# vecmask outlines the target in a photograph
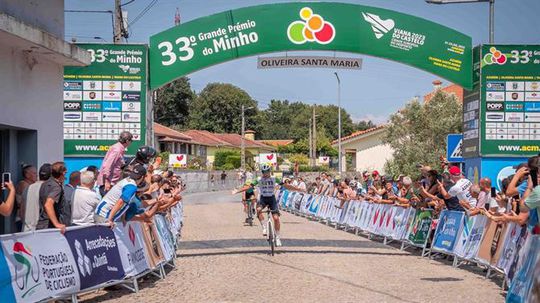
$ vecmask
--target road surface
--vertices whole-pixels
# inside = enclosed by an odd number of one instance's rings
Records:
[[[455,269],[451,267],[449,261],[435,261],[420,257],[419,252],[414,250],[406,251],[342,231],[286,213],[282,215],[282,239],[284,245],[274,257],[270,256],[267,243],[262,236],[260,226],[244,226],[239,200],[227,192],[193,194],[185,198],[185,226],[183,230],[183,238],[175,268],[162,280],[151,278],[142,283],[140,292],[136,294],[124,290],[96,292],[82,297],[85,302],[181,302],[390,302],[504,302],[502,290],[494,281],[484,279],[482,271],[476,268]]]

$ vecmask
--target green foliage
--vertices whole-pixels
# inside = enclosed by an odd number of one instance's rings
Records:
[[[328,166],[316,166],[312,167],[307,165],[300,165],[299,168],[299,172],[328,172],[329,170]]]
[[[309,162],[309,157],[304,154],[292,154],[287,156],[288,159],[292,164],[297,163],[300,165],[307,165]]]
[[[158,154],[158,157],[161,157],[162,161],[160,167],[161,170],[167,170],[168,168],[168,164],[170,152],[166,151]]]
[[[226,163],[219,169],[224,170],[231,170],[235,169],[235,166],[231,163]]]
[[[394,159],[385,164],[385,171],[393,175],[406,174],[413,176],[419,173],[416,164],[430,165],[435,168],[439,163],[439,156],[445,154],[447,134],[462,132],[462,106],[454,96],[439,90],[428,103],[422,104],[418,101],[412,101],[397,113],[391,116],[383,141],[391,146],[394,150]]]
[[[371,120],[367,120],[369,121],[359,121],[359,122],[354,124],[355,131],[361,131],[366,130],[372,128],[376,126]]]
[[[195,157],[191,156],[188,160],[187,167],[189,169],[197,170],[206,169],[206,160],[200,157]]]
[[[241,129],[241,108],[243,104],[246,108],[254,107],[245,111],[246,129],[251,129],[258,131],[258,126],[256,123],[256,118],[258,113],[257,104],[244,90],[230,84],[216,83],[210,83],[202,90],[197,98],[191,103],[189,121],[188,126],[193,129],[207,130],[212,132],[225,133],[240,133]]]
[[[154,104],[154,118],[155,122],[168,126],[177,125],[180,127],[184,127],[187,125],[189,113],[189,107],[196,96],[192,90],[189,82],[189,78],[185,77],[182,77],[162,87],[157,90],[157,97]]]
[[[214,168],[218,170],[222,169],[226,170],[228,169],[232,169],[240,167],[240,158],[241,156],[239,151],[217,151],[215,154],[214,164]],[[226,168],[225,169],[226,164],[228,168]]]

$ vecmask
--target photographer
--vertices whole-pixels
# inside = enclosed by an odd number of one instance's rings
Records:
[[[6,200],[5,201],[1,201],[0,206],[0,214],[4,216],[10,216],[13,210],[13,209],[15,202],[15,195],[16,193],[15,188],[12,182],[6,182],[3,184],[3,188],[7,188],[8,192],[8,196]]]

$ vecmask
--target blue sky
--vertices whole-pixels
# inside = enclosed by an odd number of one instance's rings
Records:
[[[354,120],[371,119],[377,123],[383,122],[413,97],[425,95],[432,90],[432,82],[437,76],[399,63],[367,56],[359,56],[346,53],[337,53],[336,56],[359,57],[363,58],[363,66],[361,71],[350,71],[344,70],[339,72],[342,83],[342,105],[350,113]],[[247,91],[264,108],[271,99],[280,99],[297,100],[314,104],[325,104],[336,103],[336,81],[332,69],[291,69],[257,70],[257,57],[250,57],[229,62],[208,68],[189,75],[193,89],[198,92],[211,82],[220,82],[231,83]],[[474,45],[488,42],[488,3],[440,5],[426,4],[424,0],[362,0],[352,1],[340,0],[339,2],[353,3],[384,8],[421,17],[455,29],[472,37]],[[148,43],[150,36],[173,26],[176,7],[180,9],[181,21],[185,22],[201,17],[231,9],[261,4],[292,1],[236,0],[158,0],[156,4],[130,28],[129,43]],[[540,0],[496,0],[495,8],[495,42],[502,44],[540,44]],[[110,14],[76,13],[65,13],[66,40],[76,37],[78,42],[97,41],[92,37],[101,37],[108,42],[112,42],[112,28]],[[66,0],[64,9],[93,10],[112,10],[114,0]],[[123,8],[128,11],[128,19],[133,20],[152,0],[136,0]],[[308,55],[334,55],[327,52],[309,52]]]

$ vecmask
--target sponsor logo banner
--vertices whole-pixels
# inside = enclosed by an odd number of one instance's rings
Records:
[[[121,117],[121,113],[111,112],[103,112],[102,115],[102,121],[105,122],[120,122],[122,121]]]
[[[509,103],[505,103],[505,110],[509,112],[523,112],[524,108],[524,103],[522,102],[513,102]]]
[[[412,244],[419,245],[424,245],[427,239],[431,225],[432,221],[432,212],[428,210],[420,211],[422,210],[417,210],[413,222],[410,227],[408,239]]]
[[[48,232],[21,235],[15,234],[3,237],[1,242],[0,257],[0,293],[2,302],[38,302],[52,297],[66,294],[75,293],[80,290],[80,281],[77,272],[76,260],[70,250],[65,237],[55,230]],[[43,241],[44,237],[48,241]]]
[[[64,101],[81,101],[82,99],[82,92],[80,91],[64,91],[63,93],[63,97]]]
[[[83,81],[83,86],[84,90],[102,90],[102,81]]]
[[[160,239],[162,250],[164,254],[165,260],[170,260],[176,257],[175,243],[175,238],[174,240],[170,231],[166,220],[164,216],[160,214],[154,215],[154,224],[156,225],[156,229]]]
[[[508,112],[510,113],[505,113],[505,121],[510,122],[523,122],[524,120],[524,113],[514,112]]]
[[[141,82],[139,81],[122,81],[122,90],[125,91],[140,91],[141,89]]]
[[[64,121],[82,121],[82,113],[80,112],[64,112]]]
[[[107,90],[112,91],[120,90],[122,89],[121,85],[121,81],[103,81],[103,90]]]
[[[506,101],[523,101],[525,100],[524,95],[525,97],[524,92],[506,92]]]
[[[139,92],[123,92],[122,95],[122,101],[140,101],[141,93]]]
[[[524,82],[520,82],[510,81],[511,82],[506,82],[506,90],[509,91],[524,91],[525,89],[525,84]]]
[[[141,108],[141,103],[139,102],[122,102],[122,111],[127,112],[140,112]]]
[[[122,100],[122,96],[120,92],[114,91],[103,91],[103,100],[106,101],[120,101]]]
[[[185,167],[187,164],[187,155],[185,154],[170,154],[169,157],[169,166],[176,167]]]
[[[127,122],[139,122],[141,119],[140,113],[122,113],[122,121]]]
[[[487,102],[486,105],[487,110],[490,111],[504,111],[504,103],[502,102]]]
[[[486,112],[486,121],[504,121],[504,117],[505,115],[504,113],[490,112]]]
[[[81,102],[64,102],[64,111],[80,111],[81,109]]]
[[[462,225],[464,213],[456,211],[446,211],[446,210],[441,213],[435,234],[433,248],[439,250],[447,252],[452,252],[459,233],[461,232]]]
[[[126,225],[120,224],[116,225],[114,232],[117,242],[119,251],[121,258],[124,271],[127,277],[135,276],[149,269],[149,265],[147,259],[146,251],[144,247],[144,240],[141,225],[139,222],[129,221]]]
[[[101,111],[102,105],[102,103],[100,102],[92,102],[87,101],[83,102],[83,107],[82,105],[83,110],[92,112],[93,111]]]
[[[143,221],[142,225],[143,233],[143,238],[145,243],[145,247],[147,252],[148,260],[151,268],[154,268],[164,260],[163,253],[161,247],[161,243],[157,233],[155,224],[149,224]]]
[[[486,101],[504,101],[505,99],[505,93],[503,92],[487,92],[486,97]]]
[[[505,82],[487,82],[486,85],[486,90],[491,91],[505,91]]]
[[[76,91],[81,91],[83,88],[82,81],[75,81],[67,80],[66,82],[65,80],[63,84],[64,90],[69,91],[75,90]]]
[[[525,113],[525,116],[524,121],[527,122],[540,122],[540,113],[534,113],[528,112],[530,113]]]
[[[524,108],[526,112],[540,112],[540,102],[527,102],[524,104]]]
[[[119,112],[123,109],[122,108],[121,102],[116,102],[104,101],[103,104],[103,111],[106,112]]]
[[[97,122],[102,121],[102,113],[100,112],[83,112],[83,121],[92,122]]]
[[[525,90],[528,91],[540,91],[540,82],[525,82]]]
[[[124,276],[124,272],[121,261],[115,236],[113,232],[110,228],[103,226],[93,226],[81,229],[69,230],[64,234],[72,253],[75,258],[79,274],[81,289],[86,289],[113,280],[121,280]]]
[[[100,91],[84,91],[84,93],[83,97],[84,101],[101,101],[102,99],[102,92]]]
[[[477,259],[482,263],[487,264],[496,265],[501,253],[505,235],[506,225],[500,225],[493,221],[488,220],[484,234],[481,242],[479,248],[477,255]]]
[[[540,92],[526,92],[525,95],[525,101],[540,101]]]

